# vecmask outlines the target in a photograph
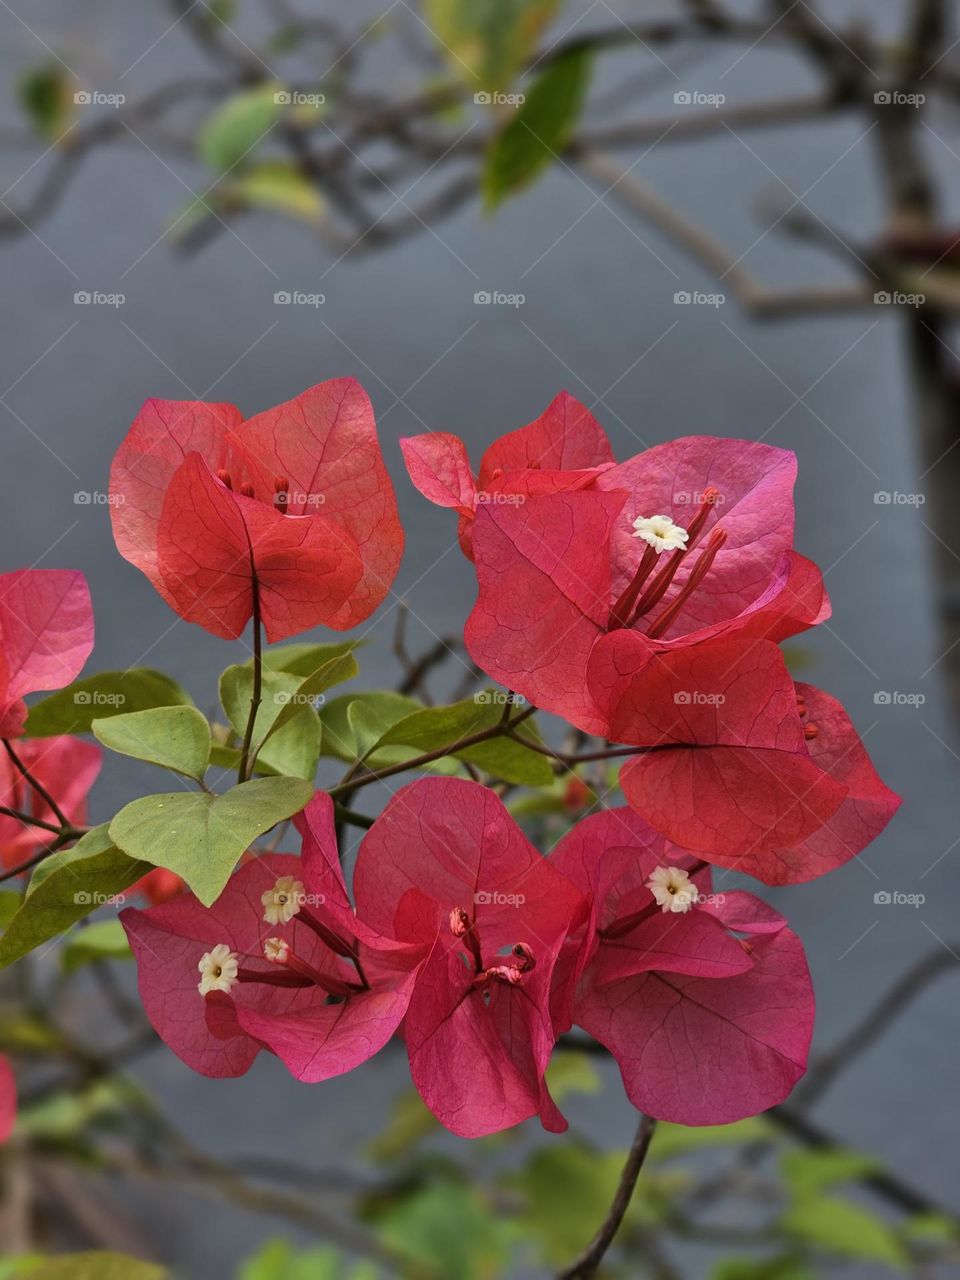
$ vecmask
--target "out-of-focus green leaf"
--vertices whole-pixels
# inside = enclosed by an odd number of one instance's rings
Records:
[[[652,1161],[663,1161],[708,1147],[737,1145],[776,1137],[777,1129],[760,1115],[726,1125],[692,1127],[664,1122],[659,1123],[654,1133],[648,1159]]]
[[[532,52],[542,31],[560,7],[560,0],[425,0],[425,20],[437,38],[440,53],[448,57],[453,70],[474,90],[492,93],[510,84]]]
[[[5,928],[8,923],[21,904],[21,899],[20,894],[12,890],[2,890],[0,893],[0,929]]]
[[[722,1260],[715,1265],[710,1274],[712,1280],[816,1280],[815,1274],[804,1264],[798,1261],[793,1255],[780,1255],[768,1259],[745,1258],[731,1258]]]
[[[881,1167],[879,1161],[865,1154],[843,1150],[805,1150],[797,1149],[786,1152],[781,1161],[781,1170],[788,1188],[796,1196],[822,1192],[837,1184],[859,1179],[866,1174],[875,1172]]]
[[[946,1243],[954,1242],[960,1239],[960,1221],[943,1214],[931,1212],[914,1216],[901,1225],[900,1233],[903,1239]]]
[[[536,1238],[543,1261],[550,1265],[568,1262],[589,1242],[608,1211],[619,1181],[625,1152],[597,1152],[569,1139],[564,1144],[541,1149],[534,1153],[520,1172],[511,1176],[510,1183],[525,1199],[519,1222],[525,1233]],[[635,1209],[627,1212],[629,1222]]]
[[[574,49],[549,64],[539,75],[531,87],[525,101],[495,139],[487,155],[482,182],[487,208],[493,208],[508,195],[530,184],[542,170],[551,164],[564,147],[580,116],[590,79],[591,57],[587,49]]]
[[[201,127],[198,136],[198,146],[201,157],[210,168],[219,173],[226,173],[252,157],[259,143],[263,141],[279,120],[284,109],[282,87],[274,82],[243,90],[229,98],[217,108]]]
[[[558,1105],[574,1093],[593,1095],[600,1091],[601,1081],[591,1057],[586,1053],[576,1050],[558,1050],[553,1056],[547,1069],[546,1080],[551,1094]]]
[[[230,186],[231,193],[247,207],[282,214],[315,225],[323,214],[325,203],[318,189],[301,171],[292,164],[277,161],[260,164],[240,176]]]
[[[111,959],[129,959],[133,957],[124,930],[119,920],[108,920],[90,924],[70,937],[61,955],[62,969],[68,974],[93,961]]]
[[[58,63],[31,69],[21,76],[17,88],[19,102],[34,128],[48,140],[56,141],[69,126],[73,112],[74,102],[74,86],[71,78],[63,66]]]
[[[503,706],[489,690],[452,705],[420,709],[392,725],[376,743],[376,751],[389,746],[405,745],[426,753],[496,726],[502,717]],[[506,737],[476,744],[453,754],[509,782],[536,786],[552,784],[553,773],[547,758]],[[518,735],[539,743],[539,738],[528,720],[517,728]]]
[[[205,717],[193,706],[176,706],[150,709],[93,721],[92,730],[98,741],[113,751],[158,765],[197,780],[202,780],[208,766],[211,743],[210,727]]]
[[[241,1266],[236,1280],[365,1280],[377,1280],[377,1271],[362,1264],[349,1265],[337,1250],[327,1247],[298,1250],[287,1240],[275,1239],[268,1242],[252,1257]]]
[[[893,1230],[881,1219],[859,1205],[845,1199],[808,1195],[786,1210],[781,1223],[785,1232],[800,1242],[847,1258],[867,1260],[887,1265],[898,1270],[906,1270],[907,1254]]]
[[[5,967],[38,946],[66,932],[71,926],[98,907],[116,902],[118,895],[152,868],[128,856],[113,844],[104,824],[88,832],[73,849],[63,851],[37,866],[26,900],[9,922],[0,940],[0,967]]]
[[[110,823],[110,837],[130,856],[180,874],[204,905],[210,906],[216,900],[245,849],[274,825],[300,811],[313,796],[313,785],[301,778],[267,777],[236,786],[220,797],[202,793],[165,793],[141,798],[126,806]]]
[[[475,1190],[449,1180],[430,1185],[390,1207],[379,1220],[380,1233],[386,1244],[410,1259],[431,1269],[431,1274],[454,1277],[458,1280],[490,1280],[501,1273],[515,1232],[502,1216],[495,1214]]]
[[[159,707],[193,705],[192,700],[179,684],[162,673],[145,668],[134,668],[128,671],[112,671],[86,677],[34,705],[30,711],[25,730],[27,737],[41,737],[89,732],[93,721]]]
[[[97,1251],[58,1256],[47,1259],[27,1273],[34,1280],[164,1280],[170,1274],[165,1268],[124,1255],[110,1252]]]

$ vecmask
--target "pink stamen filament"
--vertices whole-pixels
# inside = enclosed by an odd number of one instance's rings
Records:
[[[633,579],[614,605],[611,616],[610,629],[625,627],[642,588],[657,559],[658,552],[653,546],[647,545],[641,558],[639,566]]]
[[[637,604],[627,624],[632,625],[642,616],[648,612],[662,599],[676,575],[683,559],[695,545],[703,530],[709,515],[720,495],[717,489],[710,487],[704,492],[701,504],[688,529],[688,538],[686,548],[674,551],[665,566],[658,573]]]
[[[282,514],[289,514],[289,506],[290,502],[289,489],[289,480],[284,477],[276,477],[274,485],[274,507]]]
[[[703,580],[727,538],[726,531],[722,529],[715,529],[693,568],[687,581],[672,602],[648,629],[647,634],[649,638],[658,638],[663,635],[676,618],[683,607]]]
[[[365,989],[368,985],[359,956],[359,946],[356,939],[347,940],[323,923],[308,907],[301,905],[296,918],[312,930],[323,941],[325,945],[337,955],[349,960],[353,965]]]

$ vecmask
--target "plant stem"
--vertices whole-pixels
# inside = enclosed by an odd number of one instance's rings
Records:
[[[642,1116],[621,1174],[620,1181],[606,1217],[591,1242],[570,1266],[558,1273],[557,1280],[584,1280],[595,1275],[604,1257],[608,1251],[621,1225],[628,1208],[657,1123],[654,1118]]]
[[[27,783],[47,805],[56,818],[60,829],[68,828],[70,823],[48,790],[34,777],[23,763],[9,740],[3,738],[3,744],[13,764]]]
[[[25,825],[32,825],[53,834],[60,834],[61,827],[6,806],[0,806],[0,814],[16,819]]]
[[[251,553],[252,583],[252,613],[254,650],[253,655],[253,682],[250,708],[243,743],[238,775],[239,784],[247,781],[254,767],[256,754],[251,755],[252,742],[256,719],[260,707],[262,695],[262,631],[259,584]]]

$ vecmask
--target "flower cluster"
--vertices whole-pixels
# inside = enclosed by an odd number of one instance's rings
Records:
[[[708,868],[663,838],[629,809],[613,809],[583,820],[545,858],[533,847],[493,791],[471,781],[439,778],[416,781],[396,793],[361,842],[354,878],[355,907],[347,894],[336,843],[333,802],[321,791],[297,820],[302,854],[267,854],[246,862],[211,909],[187,895],[148,910],[127,909],[120,915],[138,961],[141,998],[156,1030],[186,1063],[208,1076],[244,1074],[262,1048],[276,1054],[299,1080],[317,1082],[348,1071],[381,1050],[399,1029],[405,1042],[413,1081],[427,1105],[448,1129],[467,1138],[492,1133],[537,1114],[551,1132],[567,1127],[545,1084],[545,1070],[558,1038],[577,1023],[610,1049],[619,1063],[631,1101],[651,1115],[691,1124],[721,1123],[761,1110],[784,1098],[804,1069],[813,1020],[813,999],[803,948],[782,917],[748,893],[711,894]]]

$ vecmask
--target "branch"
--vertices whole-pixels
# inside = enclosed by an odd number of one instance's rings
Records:
[[[620,1178],[618,1187],[606,1217],[594,1238],[581,1254],[569,1267],[558,1273],[557,1280],[584,1280],[595,1275],[602,1261],[612,1244],[630,1204],[640,1171],[644,1163],[657,1122],[652,1117],[642,1116]]]

